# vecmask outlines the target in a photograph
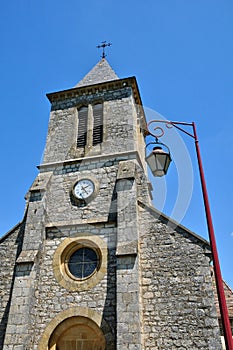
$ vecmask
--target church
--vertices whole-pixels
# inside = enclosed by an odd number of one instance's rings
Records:
[[[0,239],[1,264],[0,269],[0,350],[170,350],[187,349],[222,350],[220,319],[211,269],[211,254],[209,242],[155,209],[152,204],[151,185],[148,178],[145,157],[146,122],[136,77],[118,78],[104,56],[94,67],[73,89],[46,94],[52,106],[43,161],[38,167],[38,174],[26,196],[25,214],[21,221]],[[231,320],[233,317],[233,295],[230,288],[224,284]]]

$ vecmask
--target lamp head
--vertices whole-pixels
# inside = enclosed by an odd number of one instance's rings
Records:
[[[151,170],[153,175],[157,177],[161,177],[165,175],[166,175],[168,168],[170,164],[171,160],[170,151],[166,152],[160,145],[166,146],[161,143],[155,142],[155,145],[151,153],[146,157],[146,161],[149,166]]]

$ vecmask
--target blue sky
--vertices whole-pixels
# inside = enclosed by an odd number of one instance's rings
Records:
[[[46,138],[50,106],[45,93],[71,88],[98,62],[101,53],[95,48],[103,39],[112,42],[112,47],[107,50],[107,59],[120,78],[136,75],[143,103],[146,108],[157,112],[164,118],[181,121],[196,122],[204,166],[223,277],[233,288],[233,227],[232,204],[233,153],[232,138],[233,49],[232,45],[233,23],[233,4],[231,0],[161,0],[135,1],[88,0],[84,1],[70,0],[66,1],[56,0],[20,0],[16,1],[4,1],[1,5],[0,35],[1,51],[0,59],[1,93],[1,136],[0,141],[1,171],[0,236],[23,218],[24,208],[24,196],[37,174],[37,166],[41,161]],[[173,163],[165,180],[153,180],[155,204],[167,214],[172,215],[179,190],[182,194],[189,192],[191,187],[192,196],[189,208],[182,222],[186,226],[203,237],[208,238],[193,140],[184,135],[180,135],[190,155],[193,180],[189,182],[190,171],[179,180],[176,169],[177,161]],[[169,133],[165,141],[176,155],[174,142],[169,141]],[[165,205],[159,199],[165,195]],[[165,186],[168,192],[164,195]]]

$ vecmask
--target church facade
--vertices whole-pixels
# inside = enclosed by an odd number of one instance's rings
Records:
[[[151,203],[151,187],[148,179],[144,153],[146,124],[139,92],[135,77],[119,79],[104,57],[73,89],[48,94],[51,110],[47,140],[42,164],[38,166],[39,172],[26,196],[26,208],[23,220],[0,239],[1,266],[0,337],[0,349],[7,350],[118,350],[222,349],[217,311],[215,303],[210,264],[211,255],[209,243],[200,237],[156,210]]]

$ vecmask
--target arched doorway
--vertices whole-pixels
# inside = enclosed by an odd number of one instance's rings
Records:
[[[48,350],[106,350],[106,343],[105,338],[102,331],[95,322],[90,319],[86,317],[79,316],[75,316],[67,319],[60,323],[55,329],[50,338]]]

